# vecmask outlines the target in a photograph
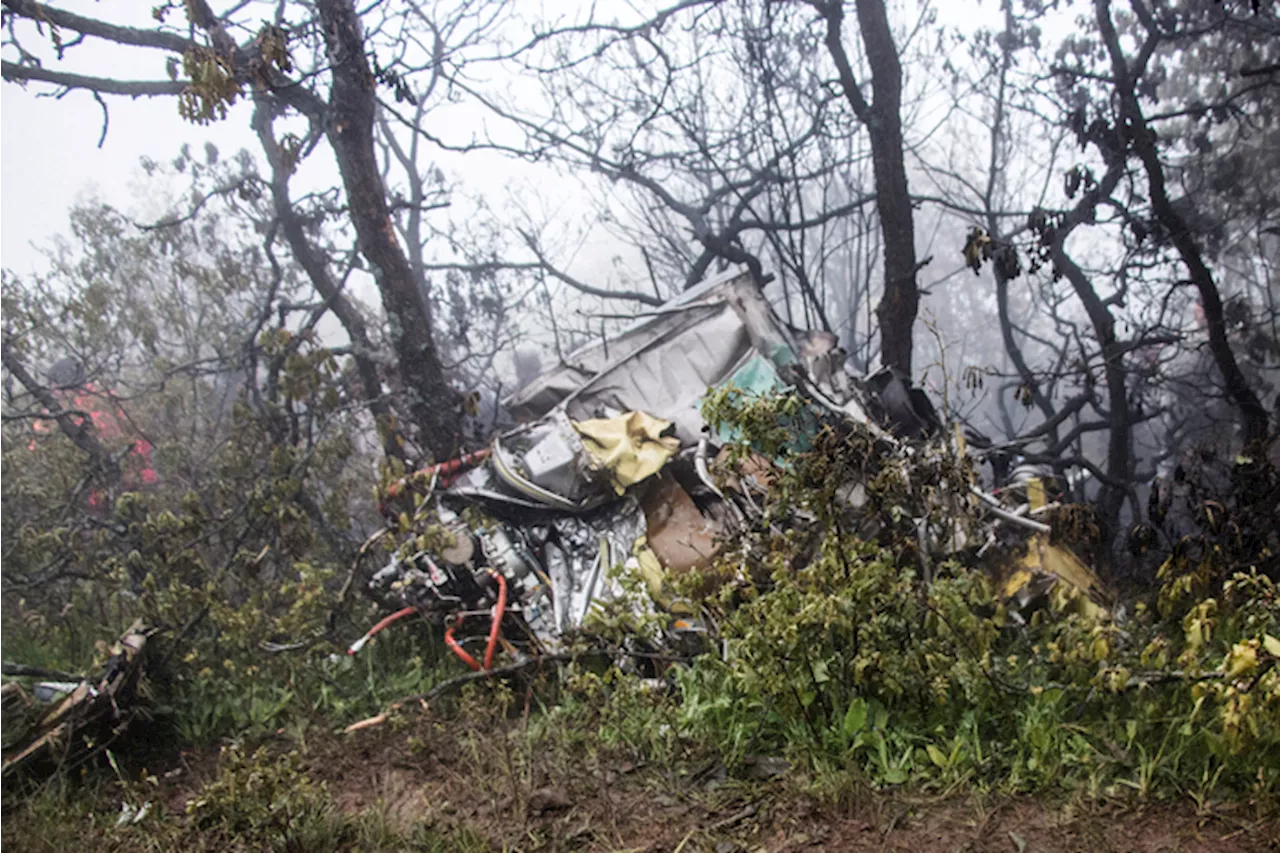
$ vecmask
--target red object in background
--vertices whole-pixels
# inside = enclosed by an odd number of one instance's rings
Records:
[[[68,409],[87,413],[99,440],[110,449],[128,439],[128,420],[123,410],[108,393],[100,392],[91,383],[87,383],[77,391],[58,391],[62,404]],[[158,476],[151,464],[152,444],[140,438],[134,441],[122,467],[122,484],[127,489],[136,489],[143,485],[151,485],[158,482]],[[33,430],[40,433],[51,432],[57,427],[49,421],[36,420],[33,424]],[[89,494],[89,505],[96,508],[103,504],[104,497],[100,491],[94,491]],[[71,418],[78,424],[83,423],[84,417],[75,413]],[[35,449],[32,441],[30,448]]]

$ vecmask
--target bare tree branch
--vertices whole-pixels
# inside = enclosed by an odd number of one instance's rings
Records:
[[[67,72],[56,71],[34,66],[22,65],[7,61],[0,61],[0,72],[5,80],[12,82],[36,81],[49,83],[70,89],[80,89],[99,93],[135,97],[175,96],[182,93],[190,86],[189,81],[126,81],[109,78],[93,77]]]

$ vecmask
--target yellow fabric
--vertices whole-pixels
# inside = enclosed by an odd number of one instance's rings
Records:
[[[585,449],[595,462],[608,471],[616,493],[622,494],[631,486],[658,472],[680,449],[679,438],[661,435],[672,423],[641,412],[630,412],[613,418],[572,422],[582,439]]]
[[[639,575],[644,582],[650,597],[657,601],[661,600],[665,577],[665,571],[657,556],[648,545],[646,537],[642,536],[633,544],[633,556],[637,559]]]

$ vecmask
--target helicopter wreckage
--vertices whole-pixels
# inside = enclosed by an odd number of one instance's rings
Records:
[[[767,517],[774,462],[758,453],[731,453],[739,437],[705,423],[702,402],[723,388],[747,395],[796,394],[807,406],[799,431],[831,424],[862,431],[878,454],[906,466],[941,445],[978,463],[985,457],[975,436],[944,428],[925,394],[888,368],[863,378],[852,375],[834,334],[793,329],[781,320],[749,274],[732,272],[699,285],[658,309],[645,313],[618,336],[581,348],[503,402],[521,425],[498,436],[479,452],[416,472],[391,485],[384,509],[403,507],[401,530],[412,533],[417,519],[430,518],[434,536],[410,536],[367,582],[375,598],[401,606],[349,647],[352,655],[397,619],[419,614],[444,627],[445,644],[478,675],[491,670],[499,652],[518,661],[553,653],[589,625],[594,611],[626,596],[622,577],[638,578],[648,594],[644,603],[667,626],[655,644],[686,648],[709,631],[698,605],[669,594],[670,579],[712,565],[737,532],[771,522]],[[985,491],[971,473],[963,484],[965,526],[918,520],[920,552],[939,559],[964,552],[989,562],[1014,618],[1052,599],[1100,615],[1106,611],[1101,583],[1084,562],[1050,535],[1055,483],[1050,472],[1022,466]],[[869,511],[861,484],[852,481],[840,494],[849,514]]]

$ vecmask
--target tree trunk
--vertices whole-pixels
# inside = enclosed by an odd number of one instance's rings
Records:
[[[1239,366],[1227,338],[1222,299],[1211,272],[1187,223],[1171,202],[1166,189],[1164,170],[1156,144],[1155,135],[1148,125],[1139,103],[1131,70],[1112,21],[1109,0],[1096,0],[1095,7],[1098,24],[1110,56],[1115,86],[1119,100],[1122,121],[1118,123],[1133,147],[1147,175],[1153,213],[1167,231],[1199,294],[1209,336],[1209,349],[1224,383],[1227,396],[1240,412],[1245,444],[1265,440],[1268,428],[1267,412]]]
[[[417,425],[420,443],[438,459],[448,458],[456,451],[460,433],[460,397],[447,382],[434,340],[431,309],[397,238],[375,152],[373,133],[376,104],[375,80],[366,56],[360,22],[351,0],[318,0],[317,8],[332,69],[332,87],[325,129],[339,166],[360,251],[369,262],[380,293],[410,413]]]
[[[266,93],[255,96],[255,111],[252,122],[271,167],[271,185],[273,204],[280,227],[293,255],[322,299],[326,302],[349,336],[354,361],[365,401],[375,420],[386,456],[406,460],[402,437],[384,393],[364,319],[331,276],[327,260],[306,234],[303,223],[291,200],[288,183],[289,170],[271,129],[275,108]]]
[[[1131,445],[1132,422],[1127,391],[1127,376],[1124,364],[1124,348],[1116,339],[1113,318],[1086,274],[1066,253],[1063,244],[1066,237],[1059,237],[1052,246],[1052,257],[1055,268],[1065,276],[1086,310],[1098,339],[1103,366],[1107,397],[1109,428],[1106,476],[1099,502],[1101,512],[1108,528],[1108,543],[1114,543],[1119,532],[1119,522],[1124,500],[1131,482]]]
[[[900,110],[901,102],[902,70],[882,0],[858,0],[856,7],[862,41],[871,70],[872,103],[868,103],[861,94],[841,38],[843,7],[841,0],[830,0],[816,6],[827,20],[826,46],[836,66],[843,91],[857,117],[867,126],[871,148],[879,218],[883,237],[884,291],[876,312],[880,330],[882,363],[911,375],[914,324],[918,311],[917,263],[915,250],[913,212],[906,175]]]

